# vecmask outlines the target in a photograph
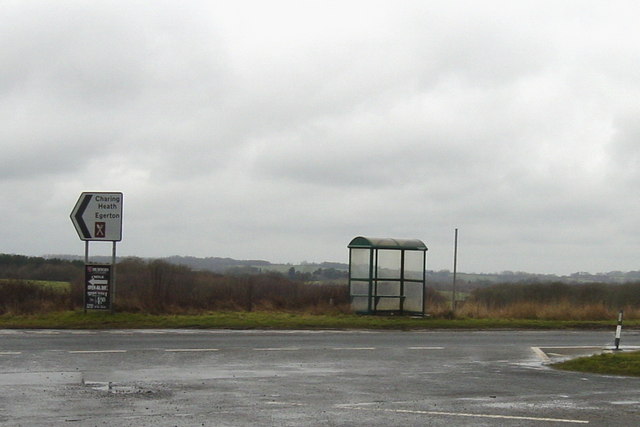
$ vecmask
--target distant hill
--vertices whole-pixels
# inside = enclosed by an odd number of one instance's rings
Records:
[[[459,288],[468,290],[500,283],[520,283],[524,284],[557,282],[571,284],[605,283],[612,284],[619,284],[633,282],[640,282],[640,271],[621,272],[617,271],[593,274],[584,272],[579,272],[568,275],[540,274],[521,272],[504,271],[499,273],[457,273],[456,281]],[[450,287],[453,280],[453,274],[448,270],[440,271],[427,271],[427,281],[433,286],[437,288]]]
[[[335,270],[344,272],[348,271],[348,264],[335,262],[309,263],[305,262],[300,264],[277,264],[262,260],[237,260],[232,258],[212,257],[208,257],[202,258],[190,256],[176,256],[160,258],[154,258],[174,264],[190,267],[194,270],[209,271],[220,273],[250,273],[273,272],[287,273],[293,268],[295,272],[304,273],[312,273],[318,270]],[[46,255],[42,258],[51,259],[58,259],[78,261],[82,261],[85,257],[74,255],[64,255],[57,254],[53,255]],[[102,263],[111,263],[111,257],[107,256],[90,256],[91,262]],[[118,257],[119,260],[126,257]]]
[[[349,264],[336,262],[288,264],[277,264],[264,260],[237,260],[232,258],[210,257],[202,258],[190,256],[171,256],[159,259],[170,263],[187,266],[195,270],[211,271],[223,274],[253,274],[267,272],[278,272],[283,274],[310,275],[317,277],[335,278],[340,275],[345,277]],[[615,271],[594,274],[585,272],[579,272],[568,275],[540,274],[521,272],[504,271],[497,273],[457,273],[457,284],[460,290],[472,289],[499,283],[524,283],[557,282],[578,284],[591,283],[623,283],[640,281],[640,271],[631,271],[627,272]],[[427,270],[427,282],[433,287],[446,289],[451,286],[453,275],[448,269],[439,271]],[[47,255],[42,258],[52,259],[83,260],[82,256],[68,255]],[[92,262],[102,262],[109,263],[112,259],[107,256],[101,257],[91,257]]]
[[[188,256],[170,256],[172,257],[160,258],[164,261],[174,264],[188,266],[195,270],[205,270],[223,273],[231,269],[252,267],[257,269],[268,268],[274,265],[269,262],[262,260],[237,260],[230,258],[211,257],[203,258]]]

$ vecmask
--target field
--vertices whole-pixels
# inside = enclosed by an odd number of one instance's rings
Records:
[[[48,287],[48,288],[62,292],[68,292],[71,288],[71,283],[67,281],[62,281],[40,280],[26,280],[26,282],[44,287]],[[16,279],[0,279],[0,285],[3,283],[8,283],[13,281]]]

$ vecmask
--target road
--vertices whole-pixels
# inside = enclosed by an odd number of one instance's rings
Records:
[[[68,425],[91,426],[319,426],[393,426],[398,425],[455,426],[639,425],[640,417],[640,379],[564,372],[547,367],[546,362],[576,354],[597,352],[613,343],[613,331],[478,331],[399,332],[395,331],[201,331],[197,330],[29,331],[0,330],[0,426]],[[640,332],[624,331],[622,340],[623,348],[640,347]]]

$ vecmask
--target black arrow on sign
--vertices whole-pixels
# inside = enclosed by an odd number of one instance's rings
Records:
[[[82,217],[84,213],[93,196],[92,194],[86,194],[83,199],[75,215],[76,222],[80,228],[82,234],[86,239],[90,239],[92,237],[89,230],[86,225]]]

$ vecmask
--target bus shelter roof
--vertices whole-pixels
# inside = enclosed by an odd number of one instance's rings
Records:
[[[421,240],[415,239],[406,239],[384,238],[369,237],[357,236],[349,243],[348,248],[359,248],[382,249],[409,250],[416,250],[427,251],[427,247]]]

